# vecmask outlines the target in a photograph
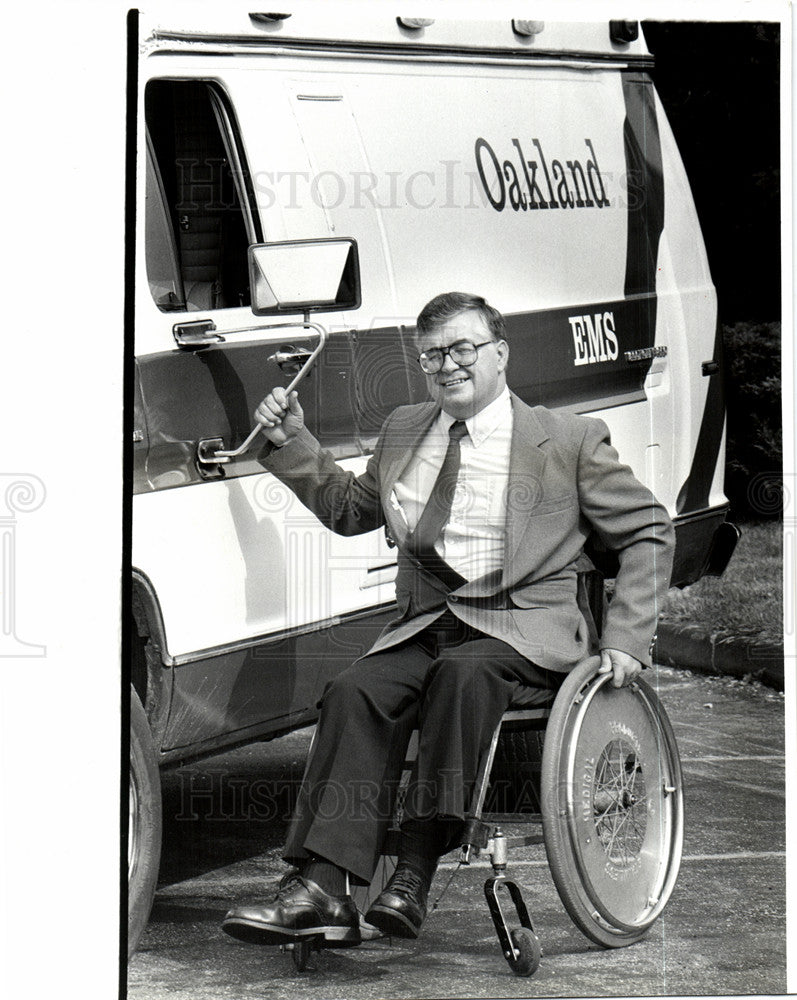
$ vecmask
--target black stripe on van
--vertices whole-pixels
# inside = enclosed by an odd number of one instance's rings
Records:
[[[625,299],[571,305],[554,309],[505,315],[507,339],[510,347],[509,385],[527,404],[574,408],[581,412],[639,401],[645,399],[644,382],[652,362],[647,356],[632,361],[625,355],[637,356],[653,343],[654,329],[650,324],[655,315],[648,295],[634,295]]]
[[[621,74],[626,113],[623,129],[627,179],[628,215],[628,229],[625,282],[625,296],[648,295],[650,314],[647,324],[649,331],[655,336],[656,297],[656,274],[658,250],[664,222],[664,183],[660,139],[654,99],[653,85],[649,78],[639,73],[628,72]]]
[[[136,456],[134,492],[148,492],[198,483],[202,479],[196,461],[197,443],[203,439],[222,438],[224,448],[236,448],[251,430],[254,409],[267,391],[293,377],[275,367],[274,356],[279,342],[221,343],[198,352],[174,351],[141,356],[136,364],[135,425],[142,433]],[[644,400],[644,382],[652,361],[643,350],[652,344],[650,295],[633,295],[626,298],[507,315],[505,319],[511,358],[508,384],[527,403],[574,408],[581,412]],[[339,458],[369,452],[385,417],[399,404],[428,399],[428,390],[408,336],[394,326],[332,335],[311,374],[302,382],[301,397],[309,429]],[[260,473],[256,448],[223,468],[226,478]],[[286,347],[296,350],[303,338],[286,338]]]
[[[716,468],[724,429],[725,413],[724,369],[722,355],[722,341],[720,323],[717,318],[713,359],[720,367],[711,375],[697,442],[689,475],[679,491],[676,502],[676,510],[678,514],[700,510],[709,506],[709,495]]]

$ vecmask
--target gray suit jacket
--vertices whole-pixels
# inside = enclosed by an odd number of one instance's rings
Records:
[[[539,666],[565,672],[591,651],[588,626],[578,606],[576,574],[587,538],[594,532],[605,546],[618,554],[619,568],[599,646],[626,651],[647,666],[658,613],[670,581],[675,533],[665,509],[619,460],[603,420],[529,407],[512,393],[513,421],[507,501],[505,556],[502,569],[465,584],[452,592],[406,551],[408,529],[389,501],[391,491],[414,450],[440,411],[433,402],[399,407],[386,419],[366,470],[359,478],[341,469],[306,429],[281,448],[262,454],[263,466],[282,480],[325,525],[343,535],[357,534],[385,526],[399,550],[396,595],[399,613],[369,652],[383,651],[422,630],[448,606],[460,620],[504,641]]]

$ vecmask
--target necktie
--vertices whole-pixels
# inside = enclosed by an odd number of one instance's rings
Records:
[[[412,536],[412,546],[416,554],[422,557],[427,554],[434,554],[434,543],[439,537],[449,519],[460,465],[460,441],[468,433],[465,421],[457,420],[449,428],[449,444],[441,467],[428,500],[420,517]]]

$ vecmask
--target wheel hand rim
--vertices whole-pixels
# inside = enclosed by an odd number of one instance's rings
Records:
[[[667,776],[663,786],[681,783],[669,780],[680,768],[650,700],[656,697],[643,685],[621,691],[634,695],[633,710],[645,716],[649,746],[645,746],[643,759],[638,758],[635,744],[627,746],[617,762],[617,741],[623,742],[628,727],[619,722],[616,732],[606,741],[590,750],[595,753],[589,797],[591,819],[587,820],[581,793],[585,784],[575,779],[582,776],[576,765],[577,745],[589,725],[587,710],[608,680],[608,674],[586,679],[571,707],[569,721],[565,724],[573,735],[561,777],[566,793],[563,816],[579,876],[577,889],[590,912],[590,922],[596,922],[619,937],[639,933],[652,924],[668,899],[679,867],[682,832],[682,804],[680,794],[665,797],[660,803],[649,795],[655,793],[655,767],[645,780],[644,760],[656,758],[662,771],[659,777]],[[643,865],[643,880],[636,885],[636,896],[612,897],[617,877],[639,865]],[[615,766],[610,768],[604,763],[602,780],[598,781],[600,763],[606,750],[615,754]],[[637,844],[643,815],[647,826],[647,837],[638,851]],[[595,783],[598,787],[598,816],[593,811]],[[603,874],[604,864],[615,873],[609,880]],[[639,770],[645,783],[644,792],[638,788]],[[604,813],[603,837],[597,823]]]

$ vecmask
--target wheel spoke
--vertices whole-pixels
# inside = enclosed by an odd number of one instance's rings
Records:
[[[647,793],[643,773],[635,750],[623,740],[614,739],[604,748],[595,771],[593,790],[593,810],[595,826],[606,854],[615,863],[627,867],[638,855],[645,836],[647,812]]]

